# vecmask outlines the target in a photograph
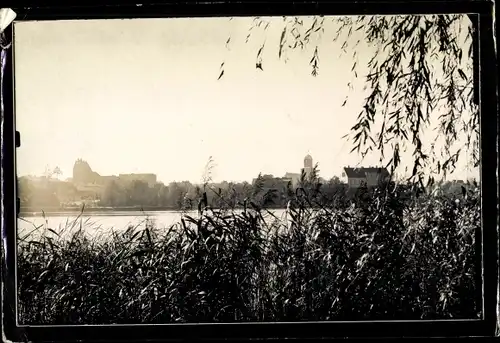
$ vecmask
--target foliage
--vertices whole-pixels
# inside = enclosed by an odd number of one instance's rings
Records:
[[[37,184],[26,178],[20,178],[18,182],[18,189],[21,205],[22,206],[58,207],[60,203],[60,199],[64,199],[69,194],[76,192],[74,186],[68,183],[59,181],[52,181],[48,179]]]
[[[69,233],[47,230],[39,241],[19,236],[18,255],[18,281],[20,322],[34,324],[83,324],[322,320],[479,318],[481,304],[471,295],[476,293],[474,234],[480,226],[480,196],[477,187],[426,188],[434,191],[422,195],[411,188],[413,183],[404,186],[389,184],[375,189],[361,188],[353,193],[335,178],[322,185],[316,167],[312,175],[302,174],[298,189],[285,182],[259,175],[253,184],[212,183],[208,172],[201,187],[184,182],[148,187],[139,181],[126,186],[110,182],[101,201],[105,206],[157,205],[185,209],[198,209],[198,217],[184,215],[182,221],[167,229],[147,224],[143,230],[135,228],[94,239],[85,236],[87,227],[75,221],[64,227]],[[370,90],[351,133],[354,150],[362,155],[378,150],[384,158],[387,149],[391,149],[389,167],[398,168],[401,152],[408,147],[413,148],[413,180],[422,183],[424,168],[435,167],[437,173],[450,172],[466,147],[455,148],[461,131],[467,135],[473,151],[472,162],[478,164],[478,113],[473,101],[471,53],[472,25],[458,15],[435,15],[431,16],[340,17],[333,19],[339,26],[335,39],[344,40],[343,51],[354,42],[352,61],[356,61],[356,44],[351,38],[356,31],[375,51],[365,79]],[[315,35],[324,35],[325,17],[314,17],[309,27],[303,18],[285,18],[278,51],[280,59],[287,50],[306,47]],[[445,138],[444,160],[423,143],[424,130],[433,118],[438,118],[438,134]],[[320,75],[320,50],[316,47],[310,62],[313,76]],[[24,184],[21,188],[22,199],[31,199],[33,189]],[[284,218],[277,218],[269,208],[287,207]],[[263,44],[257,54],[256,67],[263,70]],[[380,132],[373,133],[375,118],[383,118]],[[264,19],[256,18],[255,25],[265,30],[268,25]],[[460,37],[464,27],[468,34],[463,42]]]
[[[201,193],[198,217],[184,215],[182,221],[169,228],[162,228],[146,223],[144,229],[130,228],[124,232],[114,232],[99,238],[91,239],[84,234],[93,225],[79,220],[66,224],[65,231],[46,230],[40,240],[19,236],[18,265],[19,314],[21,323],[42,324],[82,324],[316,320],[479,318],[480,304],[472,295],[476,292],[474,261],[474,232],[480,225],[480,199],[478,189],[468,184],[457,194],[437,192],[419,196],[402,196],[409,193],[403,187],[387,186],[363,191],[341,209],[323,205],[319,197],[313,197],[301,188],[282,218],[276,218],[272,212],[252,202],[243,210],[214,210],[203,206],[206,193]]]
[[[206,193],[206,206],[222,209],[227,208],[232,209],[243,208],[245,203],[251,202],[269,208],[286,208],[289,203],[296,203],[297,199],[304,199],[296,196],[297,187],[303,188],[309,194],[308,201],[319,201],[324,205],[333,205],[341,209],[355,194],[343,183],[336,176],[327,181],[317,178],[319,171],[317,165],[309,177],[304,174],[295,188],[289,180],[265,175],[258,175],[252,184],[246,183],[234,183],[230,182],[214,183],[209,180],[202,185],[194,185],[189,182],[173,182],[167,185],[159,183],[150,188],[144,181],[135,181],[127,185],[112,181],[107,185],[98,204],[102,207],[125,208],[131,207],[140,208],[160,208],[176,210],[195,210],[202,193]],[[19,181],[19,195],[21,199],[21,210],[28,208],[47,211],[55,208],[59,208],[62,200],[84,198],[71,183],[59,181],[48,182],[40,186],[22,177]],[[446,193],[460,194],[459,184],[455,182],[445,182],[440,184],[440,188]],[[311,203],[307,206],[315,206]]]
[[[147,183],[142,181],[134,181],[128,184],[122,184],[116,181],[111,181],[106,185],[102,194],[94,197],[100,197],[98,205],[102,207],[159,207],[178,210],[189,209],[194,209],[202,191],[205,190],[207,195],[207,205],[214,208],[240,208],[245,199],[260,203],[266,203],[267,207],[284,208],[293,195],[294,190],[289,181],[278,178],[259,175],[253,184],[245,182],[239,183],[227,182],[215,183],[208,181],[201,185],[193,184],[187,181],[179,182],[172,182],[166,186],[160,183],[150,188]],[[22,208],[33,207],[45,210],[60,207],[64,199],[85,199],[85,193],[79,192],[70,182],[51,182],[42,187],[27,179],[23,178],[19,181],[19,190]],[[344,186],[340,182],[334,181],[324,184],[324,192],[331,194],[341,191]]]
[[[479,166],[479,125],[478,110],[474,100],[472,46],[474,27],[468,15],[402,15],[388,16],[376,15],[372,16],[326,17],[284,17],[282,21],[259,17],[255,18],[247,36],[246,43],[257,30],[266,31],[273,25],[282,25],[279,45],[276,49],[277,56],[286,62],[288,51],[312,49],[312,56],[310,63],[312,76],[318,76],[320,67],[320,43],[331,40],[327,33],[333,34],[333,41],[340,46],[341,54],[352,54],[352,72],[357,79],[360,66],[359,60],[360,50],[371,53],[366,74],[361,75],[369,92],[359,112],[356,123],[346,135],[352,142],[354,151],[364,156],[375,151],[379,152],[381,161],[385,160],[389,169],[396,169],[401,163],[401,154],[408,149],[413,150],[413,166],[411,173],[413,180],[433,182],[434,177],[424,177],[431,171],[436,175],[442,176],[454,171],[457,160],[466,153],[470,153],[468,163]],[[264,71],[263,52],[270,47],[263,43],[257,52],[256,67]],[[444,140],[442,150],[435,149],[435,141]],[[437,131],[436,137],[428,137],[429,128]],[[325,61],[333,56],[325,56]]]

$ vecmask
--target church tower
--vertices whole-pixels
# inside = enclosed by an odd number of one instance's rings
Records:
[[[313,160],[311,156],[312,155],[307,154],[304,159],[304,171],[307,177],[309,177],[311,174],[313,170]]]

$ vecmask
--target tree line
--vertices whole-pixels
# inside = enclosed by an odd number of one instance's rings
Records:
[[[253,182],[228,182],[224,181],[220,183],[209,182],[199,185],[187,181],[179,182],[172,182],[166,185],[158,183],[153,187],[142,181],[135,181],[126,186],[115,181],[109,183],[106,187],[99,202],[100,206],[111,207],[141,206],[148,207],[162,207],[179,210],[195,210],[200,200],[205,196],[207,205],[214,208],[241,208],[245,206],[264,206],[270,208],[285,208],[294,198],[298,189],[317,189],[318,197],[320,190],[324,198],[321,202],[331,201],[340,194],[347,193],[347,185],[341,182],[338,177],[334,177],[326,182],[320,182],[316,171],[307,177],[304,173],[296,186],[289,180],[271,177],[259,174]]]
[[[93,200],[93,206],[119,208],[129,207],[140,208],[160,208],[172,210],[196,210],[201,199],[205,199],[206,205],[213,208],[240,208],[249,207],[284,208],[295,205],[298,201],[302,201],[304,205],[311,207],[318,205],[342,208],[351,205],[353,200],[362,205],[363,200],[371,196],[372,189],[365,187],[351,189],[337,177],[326,180],[319,180],[317,167],[308,177],[303,173],[298,183],[294,185],[290,180],[271,177],[260,174],[252,183],[244,182],[226,182],[216,183],[208,181],[202,184],[194,184],[188,181],[172,182],[168,184],[158,183],[151,187],[145,182],[138,180],[128,183],[113,181],[107,184],[101,193],[96,193],[91,196],[79,193],[72,183],[59,181],[55,182],[47,182],[41,185],[25,178],[20,179],[18,185],[18,195],[20,199],[21,208],[50,209],[68,207],[69,196],[83,200]],[[440,185],[442,191],[450,194],[460,194],[460,184],[453,182],[447,182]],[[411,184],[399,183],[398,187],[401,199],[413,192]]]

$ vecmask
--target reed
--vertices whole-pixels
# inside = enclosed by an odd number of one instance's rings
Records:
[[[476,291],[474,261],[474,232],[480,225],[479,190],[471,189],[458,196],[424,195],[406,202],[398,194],[379,191],[363,200],[363,204],[339,208],[331,206],[310,206],[308,198],[298,194],[298,199],[288,207],[286,219],[275,218],[264,208],[251,203],[241,211],[229,209],[213,210],[200,206],[198,216],[183,215],[182,221],[166,229],[146,223],[145,228],[131,227],[126,232],[115,232],[99,238],[90,238],[85,233],[93,223],[70,222],[64,228],[47,230],[40,239],[34,240],[28,236],[18,238],[18,289],[20,322],[32,324],[88,324],[265,321],[478,318],[481,306],[472,295]]]

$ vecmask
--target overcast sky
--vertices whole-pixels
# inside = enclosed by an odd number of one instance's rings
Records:
[[[171,19],[37,22],[15,23],[16,127],[22,134],[22,145],[17,154],[19,175],[42,174],[46,166],[62,168],[64,178],[71,177],[73,164],[78,157],[87,160],[94,171],[104,175],[124,173],[156,173],[162,182],[188,180],[199,183],[210,155],[216,163],[213,173],[214,180],[250,181],[260,172],[282,176],[287,172],[300,172],[305,154],[310,153],[319,166],[323,177],[340,176],[343,167],[358,165],[361,158],[351,151],[350,143],[341,138],[355,122],[363,101],[363,68],[358,69],[358,78],[350,71],[353,61],[350,55],[339,56],[341,43],[332,42],[336,24],[329,20],[322,38],[303,51],[288,52],[288,63],[278,60],[278,45],[283,25],[282,17],[272,19],[266,34],[259,30],[245,43],[253,18]],[[318,77],[312,77],[309,62],[317,42],[320,53],[320,68]],[[358,47],[359,65],[371,58],[373,50],[362,44]],[[256,54],[264,40],[263,71],[255,68]],[[467,170],[463,161],[455,177],[463,179],[478,174]],[[363,166],[377,165],[379,154],[366,157]],[[224,76],[218,79],[223,61]],[[350,100],[342,107],[347,95]]]

